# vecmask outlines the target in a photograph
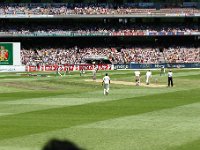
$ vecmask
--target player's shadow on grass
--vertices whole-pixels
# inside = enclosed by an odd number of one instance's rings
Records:
[[[85,150],[81,148],[77,146],[77,145],[70,141],[66,140],[63,140],[53,139],[51,140],[45,144],[45,146],[41,149],[44,150]]]

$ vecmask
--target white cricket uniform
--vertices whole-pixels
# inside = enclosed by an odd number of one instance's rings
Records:
[[[96,75],[97,69],[95,67],[92,71],[92,73],[93,77],[92,75],[93,80],[96,80]]]
[[[138,77],[140,76],[140,71],[135,71],[135,76]]]
[[[109,91],[110,77],[109,76],[105,76],[103,79],[104,85],[104,94],[105,96],[107,92],[108,95]]]
[[[62,68],[60,67],[58,67],[58,73],[61,77],[63,75],[60,73],[62,70]]]
[[[148,85],[149,81],[149,80],[152,75],[153,74],[149,71],[147,71],[146,76],[146,82]]]
[[[135,71],[135,77],[136,85],[139,85],[140,83],[140,71]]]

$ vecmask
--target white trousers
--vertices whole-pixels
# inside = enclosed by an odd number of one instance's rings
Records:
[[[109,84],[104,84],[104,95],[108,94],[109,92]]]
[[[150,76],[146,76],[146,83],[149,83],[150,79]]]

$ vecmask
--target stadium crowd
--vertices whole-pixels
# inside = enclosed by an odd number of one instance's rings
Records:
[[[170,63],[181,63],[196,62],[200,62],[200,48],[195,48],[189,47],[191,48],[183,47],[171,47],[168,49],[164,49],[163,53],[166,60]]]
[[[60,64],[58,65],[71,64],[79,64],[84,63],[86,57],[91,56],[108,56],[109,59],[114,63],[118,62],[121,59],[116,51],[116,49],[104,48],[82,48],[82,49],[75,47],[71,48],[67,48],[69,49],[62,48],[54,49],[55,48],[45,49],[34,49],[36,50],[30,49],[31,50],[23,49],[21,50],[22,62],[23,64],[28,65],[35,65],[39,63],[39,64],[46,65],[53,65]]]
[[[94,25],[88,24],[82,25],[84,24],[71,24],[69,23],[68,25],[64,24],[55,25],[51,24],[34,24],[36,23],[28,24],[17,24],[19,23],[12,24],[0,23],[0,35],[28,35],[32,34],[36,36],[42,34],[49,34],[54,35],[52,34],[61,35],[68,35],[77,34],[82,35],[87,34],[96,35],[94,34],[109,35],[143,35],[156,34],[162,33],[162,35],[173,34],[190,34],[198,32],[200,32],[200,25],[196,23],[190,24],[192,23],[183,23],[185,24],[177,23],[176,24],[170,23],[172,24],[167,23],[160,25],[161,24],[140,23],[135,23],[123,24],[121,23],[113,25],[111,24],[99,24],[101,23]]]
[[[163,49],[163,51],[160,51],[159,48],[145,47],[123,48],[119,49],[115,48],[97,48],[93,47],[89,48],[78,48],[77,46],[72,48],[54,48],[32,49],[22,49],[21,52],[22,64],[31,66],[44,65],[53,65],[76,64],[80,64],[85,63],[85,58],[90,57],[98,57],[105,56],[109,59],[112,64],[121,64],[133,62],[134,63],[149,63],[147,64],[164,62],[171,63],[183,63],[196,62],[200,62],[200,47],[196,48],[192,47],[181,47],[175,46]]]
[[[30,5],[26,4],[20,4],[14,3],[16,4],[5,4],[0,6],[0,15],[72,15],[76,14],[83,15],[114,15],[119,14],[117,15],[138,14],[149,14],[147,15],[156,14],[183,14],[192,15],[195,13],[200,13],[200,10],[195,8],[165,8],[157,9],[153,7],[147,8],[140,8],[134,4],[128,3],[121,5],[117,5],[101,3],[93,4],[85,4],[81,3],[73,4],[67,4],[69,3],[63,4],[33,4]]]

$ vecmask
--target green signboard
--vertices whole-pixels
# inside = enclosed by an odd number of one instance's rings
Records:
[[[13,65],[13,44],[11,43],[0,43],[0,65]]]

